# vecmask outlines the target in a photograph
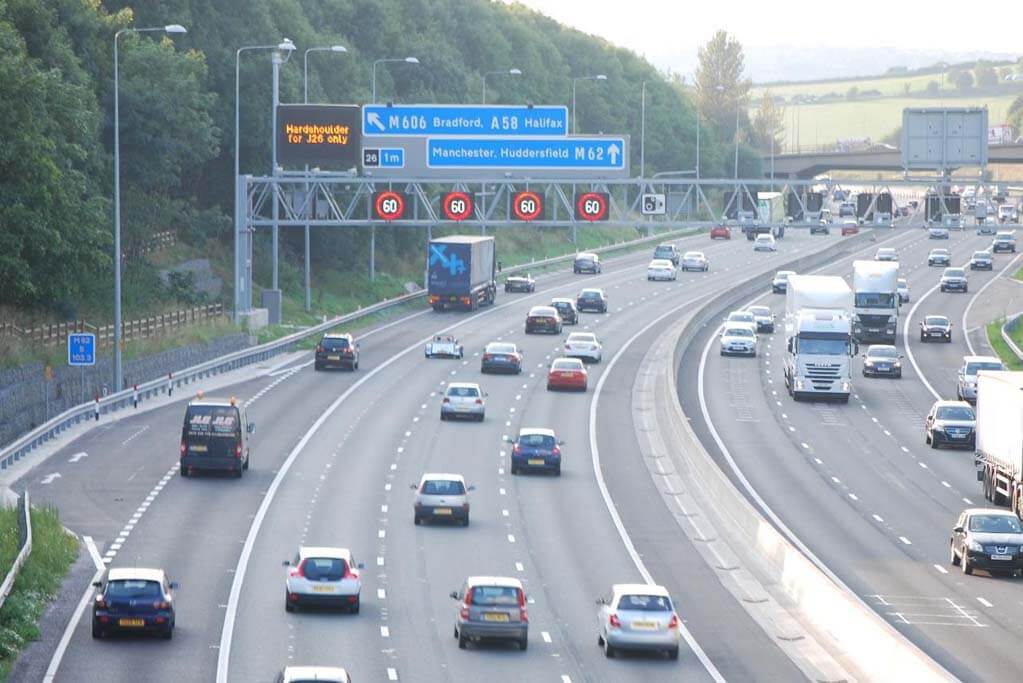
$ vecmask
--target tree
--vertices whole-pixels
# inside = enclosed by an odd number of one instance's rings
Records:
[[[955,87],[962,93],[968,93],[972,90],[974,83],[974,79],[972,73],[967,70],[957,70],[950,75],[950,78]]]
[[[997,87],[998,83],[998,75],[993,67],[989,63],[983,62],[979,62],[974,72],[974,76],[977,87],[983,89],[991,89]]]
[[[1006,123],[1015,127],[1017,131],[1023,130],[1023,95],[1018,95],[1011,104],[1007,112]]]
[[[773,148],[776,152],[782,149],[785,129],[784,120],[784,109],[778,105],[769,90],[764,92],[758,107],[753,123],[754,143],[764,153],[771,152],[773,139]]]
[[[706,45],[700,48],[698,52],[699,61],[695,76],[697,97],[702,115],[716,124],[720,131],[735,131],[734,119],[736,110],[747,111],[751,81],[744,77],[744,53],[740,43],[723,30],[719,30]]]

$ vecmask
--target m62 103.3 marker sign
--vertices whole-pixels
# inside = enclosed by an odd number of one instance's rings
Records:
[[[448,221],[463,221],[470,217],[473,212],[473,201],[469,194],[461,191],[456,191],[445,194],[442,198],[441,206],[443,214]]]
[[[541,217],[543,213],[543,199],[538,193],[531,191],[523,191],[515,194],[512,198],[512,211],[515,218],[522,221],[532,221]]]
[[[401,220],[404,216],[406,210],[407,202],[405,195],[394,191],[388,190],[375,193],[373,197],[373,217],[379,220],[390,221]]]
[[[608,215],[609,195],[603,192],[584,192],[575,197],[575,216],[576,220],[582,220],[592,222],[607,220]]]

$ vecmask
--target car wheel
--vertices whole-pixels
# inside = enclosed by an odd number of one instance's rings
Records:
[[[314,371],[320,371],[322,370],[322,366],[318,363],[314,363]]]
[[[969,560],[968,554],[965,551],[961,557],[960,564],[963,574],[968,575],[973,575],[973,567]]]
[[[555,476],[560,477],[561,475],[561,468],[560,464],[555,467],[554,474]]]
[[[930,439],[930,445],[932,449],[938,449],[939,445],[937,439],[932,435]]]
[[[931,438],[929,434],[925,431],[925,445],[930,445],[931,441]]]
[[[467,638],[459,633],[457,637],[458,641],[458,647],[461,649],[466,649],[467,643]]]
[[[173,627],[169,627],[161,633],[161,637],[166,640],[170,640],[173,636]]]
[[[951,334],[947,335],[945,340],[947,344],[951,342]]]
[[[440,420],[442,421],[446,421],[447,419],[447,417],[445,413],[441,412],[440,415]]]
[[[190,475],[189,469],[186,467],[181,467],[180,470],[180,475],[183,477],[189,477]]]
[[[960,561],[959,556],[956,554],[954,544],[953,542],[950,542],[950,564],[954,566],[960,566]]]
[[[294,612],[297,606],[288,599],[288,595],[286,594],[285,604],[285,608],[286,612]]]
[[[925,343],[925,335],[921,333],[919,341],[922,343]]]
[[[422,521],[422,519],[420,515],[416,514],[414,516],[414,525],[419,526],[417,525],[421,525]]]
[[[679,648],[675,647],[667,651],[667,657],[671,660],[677,660],[679,656]]]
[[[546,386],[546,390],[549,391],[553,390],[552,389],[552,387],[550,383],[549,382]]]
[[[520,651],[526,651],[528,647],[528,637],[524,637],[519,640],[519,647]]]
[[[248,471],[249,467],[250,459],[248,456],[243,464],[243,469]]]
[[[96,622],[92,622],[92,638],[97,639],[103,639],[105,636],[105,632]]]
[[[512,475],[517,475],[519,472],[518,466],[512,465],[510,470]]]
[[[893,376],[897,379],[901,379],[902,378],[902,374],[901,371],[899,371]]]
[[[467,514],[464,520],[463,520],[461,525],[464,527],[468,527],[470,523],[470,519],[468,515]]]
[[[351,609],[351,614],[357,615],[360,613],[361,601],[361,596],[356,596],[356,600]]]
[[[616,651],[614,647],[610,645],[610,644],[605,638],[604,645],[604,651],[605,657],[610,659],[615,657]]]

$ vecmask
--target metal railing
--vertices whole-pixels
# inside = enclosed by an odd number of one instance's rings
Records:
[[[171,392],[175,389],[210,377],[264,361],[293,349],[296,344],[333,328],[388,309],[425,298],[426,290],[416,292],[388,299],[270,342],[232,353],[153,380],[138,384],[137,391],[139,403],[150,398]],[[98,420],[103,416],[134,405],[135,391],[129,388],[74,407],[56,416],[0,449],[0,469],[4,469],[68,429],[87,420]],[[589,250],[598,253],[612,252],[651,242],[680,237],[693,231],[682,230],[657,234]],[[575,252],[505,268],[500,275],[511,274],[563,263],[574,259]]]
[[[1000,332],[1002,338],[1005,343],[1020,361],[1023,361],[1023,352],[1016,343],[1012,340],[1010,332],[1015,330],[1019,325],[1022,318],[1023,320],[1023,311],[1008,317],[1001,327]]]
[[[13,587],[15,581],[26,560],[31,553],[33,540],[31,522],[29,493],[26,489],[23,494],[18,497],[18,521],[20,550],[0,587],[0,608],[4,604]]]

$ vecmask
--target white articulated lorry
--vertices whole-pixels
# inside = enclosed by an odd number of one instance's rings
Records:
[[[784,370],[784,381],[789,394],[797,401],[803,399],[829,399],[847,402],[851,391],[851,356],[857,352],[852,337],[853,292],[841,277],[827,276],[790,275],[787,285],[785,327],[787,353]]]
[[[898,323],[899,301],[897,287],[899,263],[890,261],[874,261],[858,260],[853,262],[853,288],[854,298],[853,335],[857,342],[895,343]]]
[[[976,459],[978,480],[982,482],[984,497],[997,505],[1008,505],[1023,520],[1023,372],[993,371],[982,371],[978,373],[976,416]]]

